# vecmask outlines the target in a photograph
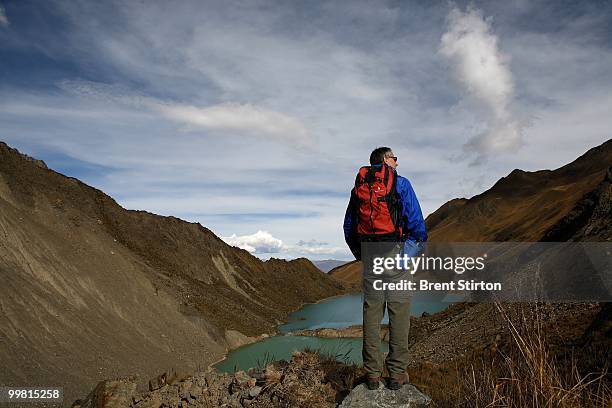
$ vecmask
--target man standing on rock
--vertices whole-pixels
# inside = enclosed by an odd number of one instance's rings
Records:
[[[370,154],[370,166],[361,167],[356,179],[344,220],[345,239],[355,258],[363,261],[364,270],[363,281],[364,296],[363,305],[363,342],[362,357],[367,376],[367,388],[378,389],[383,369],[380,347],[380,324],[386,308],[389,316],[389,352],[385,362],[390,376],[387,388],[396,390],[409,381],[406,371],[408,363],[408,334],[410,323],[410,293],[406,290],[400,291],[378,290],[381,281],[392,282],[399,282],[403,279],[411,279],[410,270],[398,269],[391,273],[373,272],[372,263],[377,254],[392,257],[396,254],[415,256],[422,250],[421,246],[427,239],[426,229],[420,206],[410,182],[405,178],[397,174],[398,160],[389,147],[379,147]],[[362,248],[364,252],[362,260]]]

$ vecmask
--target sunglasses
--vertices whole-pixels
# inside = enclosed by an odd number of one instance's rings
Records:
[[[398,159],[397,156],[388,156],[388,158],[393,159],[396,163]]]

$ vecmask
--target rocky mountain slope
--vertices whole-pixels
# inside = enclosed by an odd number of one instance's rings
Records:
[[[47,168],[43,162],[32,159],[0,142],[0,274],[3,283],[0,287],[0,383],[7,385],[64,385],[67,400],[91,389],[100,379],[133,374],[145,376],[179,365],[192,370],[220,359],[229,345],[235,346],[255,336],[275,330],[275,325],[302,304],[342,293],[345,289],[341,283],[323,273],[306,259],[287,261],[275,259],[263,262],[243,250],[229,246],[201,225],[145,212],[125,210],[103,192]]]
[[[427,218],[429,239],[434,242],[532,241],[539,241],[544,239],[548,231],[552,229],[577,207],[578,203],[601,184],[612,161],[612,139],[599,146],[593,148],[572,162],[557,169],[528,172],[516,169],[507,176],[502,178],[488,190],[467,200],[463,199],[451,200]]]

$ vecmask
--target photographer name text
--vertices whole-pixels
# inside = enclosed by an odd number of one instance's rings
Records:
[[[490,282],[470,280],[462,280],[446,282],[432,282],[422,279],[417,281],[409,280],[403,280],[396,282],[385,282],[382,280],[375,280],[372,284],[374,290],[381,291],[454,291],[459,291],[463,290],[470,291],[477,291],[481,290],[488,291],[502,291],[502,284],[499,282]]]

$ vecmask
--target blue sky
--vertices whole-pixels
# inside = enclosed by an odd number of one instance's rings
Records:
[[[0,1],[0,140],[47,162],[50,167],[105,191],[128,209],[142,209],[202,223],[229,242],[246,248],[264,259],[270,256],[351,259],[343,240],[341,225],[354,174],[375,146],[390,145],[399,158],[398,172],[411,180],[426,215],[451,198],[477,195],[516,167],[526,170],[557,168],[610,137],[612,102],[611,2],[601,1],[374,2],[168,1]]]

